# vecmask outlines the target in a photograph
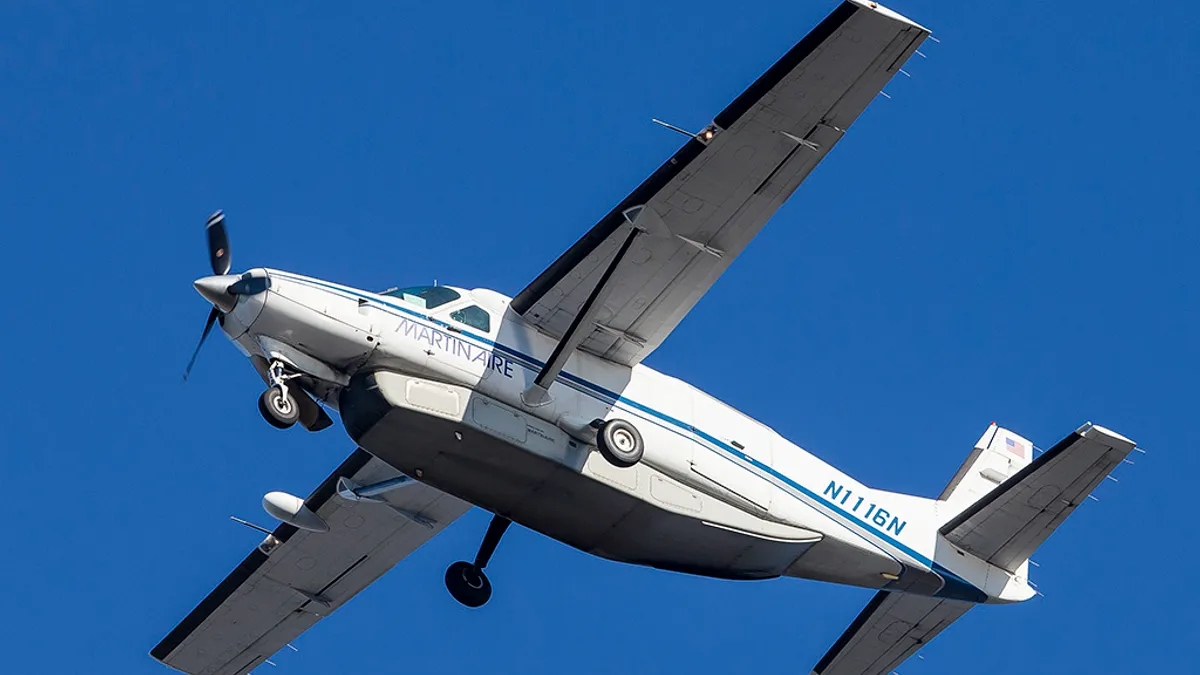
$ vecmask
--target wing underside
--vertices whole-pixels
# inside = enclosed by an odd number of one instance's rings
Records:
[[[634,229],[640,234],[611,274],[602,303],[584,328],[579,348],[616,362],[633,365],[641,360],[664,339],[827,153],[929,34],[926,29],[874,3],[852,0],[842,4],[713,120],[713,124],[677,152],[514,299],[511,307],[544,332],[562,339]]]
[[[323,617],[332,612],[470,508],[465,502],[417,482],[386,494],[388,504],[347,501],[335,496],[336,483],[342,476],[364,485],[397,477],[399,472],[362,450],[356,450],[304,503],[329,524],[329,532],[315,533],[282,524],[150,652],[154,658],[175,669],[196,675],[242,675],[256,668]],[[430,527],[400,514],[418,514],[432,523]]]

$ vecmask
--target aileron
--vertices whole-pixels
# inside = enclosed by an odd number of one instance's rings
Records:
[[[845,2],[713,119],[711,140],[692,139],[516,297],[510,306],[541,331],[560,340],[566,336],[621,245],[635,228],[647,232],[616,267],[603,302],[580,328],[587,334],[575,338],[578,348],[618,363],[635,364],[656,348],[681,320],[833,146],[929,32],[924,28],[870,3]],[[639,213],[637,224],[626,216],[633,211]]]

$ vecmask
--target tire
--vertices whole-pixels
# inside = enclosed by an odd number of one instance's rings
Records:
[[[259,410],[267,422],[276,428],[285,429],[289,428],[295,424],[299,417],[299,405],[290,393],[285,396],[278,388],[272,387],[263,392],[258,401]]]
[[[607,461],[618,467],[625,468],[631,467],[641,460],[644,450],[644,442],[638,430],[630,422],[620,419],[613,419],[602,423],[597,434],[597,444],[600,451]]]
[[[490,598],[492,591],[490,582],[483,570],[477,569],[472,563],[461,561],[448,566],[445,576],[445,582],[447,589],[454,599],[466,607],[477,608],[487,603]]]

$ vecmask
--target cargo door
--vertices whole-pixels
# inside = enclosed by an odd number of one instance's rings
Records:
[[[707,395],[697,392],[694,404],[694,432],[696,444],[692,459],[693,472],[747,502],[755,508],[764,512],[769,510],[775,487],[767,477],[766,470],[772,463],[770,431],[760,424]]]

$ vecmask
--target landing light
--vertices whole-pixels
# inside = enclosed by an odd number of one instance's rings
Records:
[[[264,496],[262,504],[265,511],[274,518],[303,530],[320,533],[329,531],[329,525],[319,516],[305,505],[304,500],[296,496],[277,491],[271,492]]]

